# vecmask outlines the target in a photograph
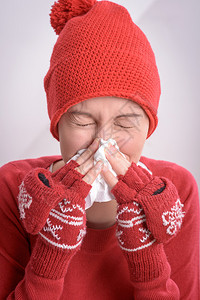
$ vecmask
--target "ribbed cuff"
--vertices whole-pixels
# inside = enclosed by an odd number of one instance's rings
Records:
[[[149,172],[142,168],[137,166],[136,164],[132,162],[131,166],[128,169],[125,174],[122,178],[120,177],[130,188],[136,190],[134,191],[138,192],[144,188],[144,186],[148,184],[153,178],[150,174]]]
[[[168,263],[162,244],[156,244],[158,245],[151,246],[147,248],[133,252],[123,251],[128,263],[131,281],[136,282],[149,282],[153,280],[154,280],[162,275],[166,268]]]
[[[46,243],[39,237],[38,238],[31,257],[31,266],[35,274],[42,277],[55,280],[64,277],[67,271],[68,266],[70,262],[70,261],[76,252],[76,251],[65,250],[65,251],[62,250],[55,247],[51,247],[50,245]]]
[[[54,173],[53,172],[52,177],[55,181],[60,182],[63,184],[67,187],[71,187],[71,186],[76,180],[80,180],[82,179],[84,175],[83,175],[79,172],[75,170],[75,168],[80,166],[76,161],[72,160],[63,167]]]
[[[111,192],[114,196],[119,204],[122,204],[132,202],[135,200],[135,195],[136,197],[137,192],[129,187],[121,180],[119,180],[116,185],[115,185],[111,191]]]
[[[76,192],[78,196],[77,200],[78,199],[81,197],[83,201],[87,196],[92,187],[93,186],[89,184],[83,180],[77,180],[72,184],[71,189],[75,191],[76,191]],[[84,203],[85,205],[85,200]]]

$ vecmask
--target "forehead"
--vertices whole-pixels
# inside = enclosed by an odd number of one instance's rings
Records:
[[[93,111],[98,110],[96,111],[104,110],[102,111],[109,110],[113,112],[120,112],[122,113],[134,111],[143,111],[139,104],[136,103],[131,100],[117,97],[105,96],[107,97],[101,97],[91,98],[83,101],[71,107],[68,111],[70,112],[76,109],[76,110],[81,111],[85,110],[89,111]]]

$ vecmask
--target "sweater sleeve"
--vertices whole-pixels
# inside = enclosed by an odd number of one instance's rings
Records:
[[[167,164],[165,170],[165,176],[172,180],[178,191],[181,201],[184,205],[185,216],[180,230],[177,236],[164,245],[165,252],[169,265],[168,271],[153,282],[148,283],[133,283],[135,292],[134,299],[190,299],[199,300],[200,288],[199,284],[200,280],[199,275],[199,222],[200,218],[199,211],[199,196],[197,184],[194,178],[190,172],[183,168],[174,164],[171,165]],[[154,169],[150,163],[149,167],[154,173],[159,176],[163,175],[163,165],[161,160],[160,165],[160,169]],[[180,294],[180,298],[176,298],[172,295],[177,295],[177,288]]]
[[[18,284],[14,290],[8,295],[7,299],[10,300],[18,299],[22,300],[29,299],[60,299],[61,295],[63,291],[64,278],[57,280],[52,280],[41,277],[35,275],[31,268],[29,262],[25,269],[25,273],[24,277]]]
[[[171,278],[171,269],[168,263],[166,263],[164,272],[157,278],[151,281],[147,282],[133,282],[134,292],[134,300],[143,300],[141,299],[150,300],[157,300],[155,299],[164,300],[178,300],[183,298],[180,298],[180,291],[177,285]]]
[[[17,203],[18,188],[22,179],[23,174],[16,166],[10,163],[0,168],[0,189],[1,193],[0,198],[0,220],[1,224],[0,237],[0,264],[1,268],[0,277],[0,299],[59,299],[63,291],[64,279],[52,280],[35,275],[31,268],[29,263],[31,252],[30,236],[25,232],[19,218]]]
[[[173,183],[175,184],[178,190],[181,200],[184,205],[185,216],[183,219],[183,223],[180,231],[175,238],[165,245],[165,251],[172,270],[171,278],[176,282],[180,290],[180,299],[191,299],[198,300],[200,295],[199,258],[199,229],[200,225],[199,222],[200,218],[199,207],[199,194],[197,184],[192,174],[182,167],[176,167],[176,165],[174,170],[170,170]]]

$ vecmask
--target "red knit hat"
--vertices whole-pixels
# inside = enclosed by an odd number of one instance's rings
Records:
[[[51,122],[51,132],[56,139],[59,139],[57,127],[59,121],[62,115],[72,106],[87,99],[103,96],[113,96],[132,100],[140,105],[148,115],[150,122],[148,136],[149,137],[155,129],[158,121],[157,116],[157,111],[160,94],[160,81],[153,51],[145,35],[136,24],[134,24],[128,11],[122,6],[109,1],[83,0],[59,0],[52,6],[51,15],[51,24],[55,31],[59,35],[52,54],[49,70],[44,80],[44,84],[47,97],[48,111]]]

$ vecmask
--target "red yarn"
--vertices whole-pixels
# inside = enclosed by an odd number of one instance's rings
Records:
[[[139,104],[144,110],[149,118],[149,127],[148,138],[156,128],[158,122],[157,115],[157,111],[160,95],[160,80],[156,64],[155,57],[150,44],[145,35],[140,29],[132,20],[130,15],[126,8],[110,1],[96,1],[96,4],[92,6],[95,0],[77,0],[72,2],[64,0],[59,0],[52,9],[51,17],[51,21],[56,32],[60,33],[54,48],[51,58],[49,70],[44,79],[44,85],[47,97],[48,111],[51,122],[51,132],[55,138],[59,140],[57,126],[61,117],[71,106],[88,99],[105,96],[113,96],[126,99],[131,100]]]
[[[55,2],[51,10],[50,17],[51,25],[55,31],[58,36],[62,30],[67,22],[68,21],[72,18],[87,13],[91,8],[97,1],[95,0],[58,0],[58,2]]]

